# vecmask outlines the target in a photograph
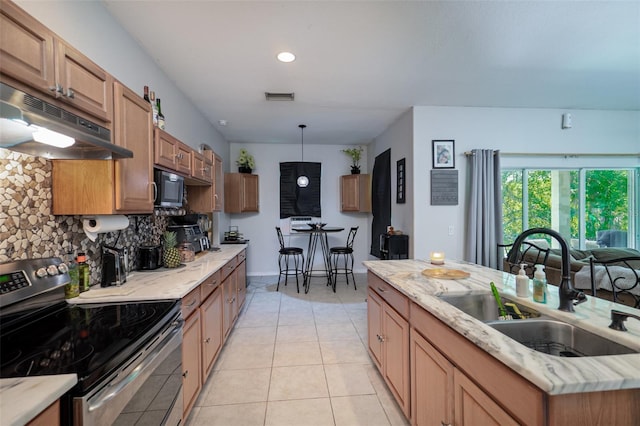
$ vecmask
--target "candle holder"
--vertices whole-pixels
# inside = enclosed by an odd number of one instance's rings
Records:
[[[445,254],[442,252],[431,252],[430,256],[430,260],[431,264],[438,265],[442,265],[444,264]]]

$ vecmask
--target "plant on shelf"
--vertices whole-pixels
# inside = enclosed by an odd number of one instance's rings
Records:
[[[249,154],[246,149],[242,148],[239,152],[239,156],[236,162],[238,169],[240,173],[252,173],[252,169],[255,168],[255,161],[253,156]]]
[[[351,172],[353,174],[360,174],[360,167],[359,162],[361,158],[361,155],[364,149],[360,146],[356,147],[358,148],[353,148],[343,149],[342,152],[348,155],[352,159]]]

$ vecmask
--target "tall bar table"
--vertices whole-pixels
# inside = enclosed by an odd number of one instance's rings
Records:
[[[336,286],[332,279],[329,252],[328,238],[327,233],[334,233],[344,231],[344,227],[329,227],[325,226],[321,228],[297,229],[292,230],[299,233],[309,234],[309,240],[307,253],[307,257],[305,261],[304,276],[304,283],[305,293],[308,293],[310,286],[310,279],[314,275],[313,262],[318,242],[320,242],[325,267],[324,271],[319,270],[315,270],[315,272],[322,273],[327,279],[327,285],[331,285],[333,292],[336,293]]]

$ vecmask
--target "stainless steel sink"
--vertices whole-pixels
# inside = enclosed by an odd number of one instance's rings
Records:
[[[499,320],[499,311],[497,303],[492,293],[471,293],[473,294],[455,295],[442,295],[438,297],[456,308],[477,319],[485,322]],[[510,299],[502,297],[503,304],[508,303],[514,303],[518,308],[525,318],[535,318],[540,317],[540,313],[535,310],[514,302]]]
[[[564,357],[599,356],[639,353],[639,351],[628,347],[570,324],[559,321],[547,319],[534,319],[527,321],[493,321],[486,324],[522,344],[537,351],[552,355]]]

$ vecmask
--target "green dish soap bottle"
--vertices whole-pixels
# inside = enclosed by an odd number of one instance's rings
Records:
[[[540,303],[547,303],[547,283],[543,265],[535,265],[535,271],[533,281],[533,301]]]
[[[73,252],[69,251],[67,254],[67,261],[68,273],[70,277],[70,282],[65,285],[65,298],[68,299],[74,298],[79,296],[80,291],[79,286],[79,275],[78,266],[74,257]]]
[[[78,253],[77,261],[78,265],[79,285],[79,291],[82,292],[88,291],[90,287],[90,268],[86,261],[86,257],[85,253],[80,252],[82,253]]]

